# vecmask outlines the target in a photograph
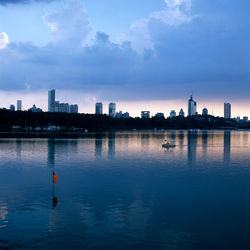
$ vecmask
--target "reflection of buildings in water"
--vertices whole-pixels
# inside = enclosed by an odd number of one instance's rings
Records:
[[[116,137],[115,133],[109,133],[108,136],[108,156],[109,158],[113,158],[115,155],[115,143]]]
[[[243,142],[244,146],[248,145],[248,136],[249,132],[244,131],[242,134],[243,138]]]
[[[229,165],[231,157],[231,131],[224,131],[224,151],[223,158],[224,164]]]
[[[74,140],[69,140],[69,150],[71,154],[74,153],[72,154],[77,154],[78,152],[78,140],[76,139]]]
[[[55,163],[55,139],[51,138],[50,137],[47,141],[47,145],[48,149],[47,148],[48,156],[47,161],[49,166],[53,168]]]
[[[3,203],[0,200],[0,229],[5,227],[8,225],[6,225],[8,222],[7,217],[8,213],[8,209],[7,204]]]
[[[188,147],[187,151],[188,149],[187,155],[188,153],[188,163],[192,168],[193,164],[194,166],[196,162],[196,158],[197,142],[197,133],[194,133],[190,131],[188,131],[187,137],[188,143]]]
[[[202,148],[203,160],[205,157],[205,159],[207,158],[208,142],[208,132],[206,131],[202,131]]]
[[[141,140],[141,145],[142,147],[149,146],[150,142],[150,133],[142,133],[140,134]]]
[[[95,157],[100,157],[102,156],[103,144],[103,140],[102,136],[98,137],[100,136],[96,136],[95,139]]]
[[[22,139],[18,138],[17,140],[16,138],[16,156],[20,158],[21,157],[22,143]]]

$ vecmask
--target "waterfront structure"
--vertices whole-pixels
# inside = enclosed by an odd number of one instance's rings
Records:
[[[97,102],[99,103],[96,103],[95,108],[95,114],[98,115],[102,115],[103,113],[103,104],[101,102]]]
[[[170,118],[176,117],[176,113],[175,110],[171,110],[170,114]]]
[[[21,111],[22,109],[22,100],[17,100],[17,111]]]
[[[54,111],[55,109],[55,101],[56,103],[55,98],[55,89],[48,91],[48,112],[56,112]]]
[[[146,118],[146,119],[150,118],[150,111],[141,111],[141,118]]]
[[[196,115],[197,111],[197,103],[193,100],[193,96],[191,95],[190,99],[188,101],[188,116],[191,116]]]
[[[227,119],[231,119],[231,104],[229,103],[224,103],[224,118]]]
[[[70,105],[70,113],[78,113],[78,105],[76,104],[72,105]]]
[[[205,116],[209,115],[208,114],[208,109],[206,108],[205,107],[202,111],[202,115]]]
[[[158,113],[154,116],[159,118],[162,117],[160,118],[165,118],[164,115],[164,113]]]
[[[15,106],[14,105],[10,105],[10,111],[15,111]]]
[[[114,117],[115,117],[116,113],[116,104],[114,103],[110,103],[109,106],[109,116]]]
[[[180,117],[184,117],[185,115],[185,114],[182,108],[181,107],[179,114]]]

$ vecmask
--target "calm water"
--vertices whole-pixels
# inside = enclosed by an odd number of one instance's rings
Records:
[[[0,248],[26,248],[75,249],[79,248],[92,249],[241,249],[250,249],[250,132],[207,132],[203,131],[196,133],[175,131],[171,132],[135,132],[94,135],[81,139],[0,139]],[[161,145],[164,138],[171,138],[176,140],[177,147],[169,150],[163,149]],[[52,176],[54,170],[58,177],[58,183],[53,185]]]

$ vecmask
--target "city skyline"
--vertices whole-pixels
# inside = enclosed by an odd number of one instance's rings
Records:
[[[140,106],[142,102],[152,106],[152,113],[163,112],[167,114],[173,109],[177,111],[182,107],[187,115],[183,100],[193,92],[196,99],[202,107],[198,106],[198,113],[206,106],[209,111],[214,110],[214,115],[223,116],[222,102],[231,102],[233,106],[232,116],[250,116],[248,108],[250,85],[248,61],[249,55],[248,45],[250,40],[248,24],[249,18],[247,10],[250,3],[238,4],[221,0],[206,1],[192,0],[145,0],[141,9],[141,0],[130,0],[120,2],[113,0],[104,3],[96,0],[61,0],[47,1],[1,0],[0,5],[0,61],[2,62],[0,72],[0,88],[1,106],[5,106],[9,99],[15,95],[15,99],[27,99],[20,95],[31,97],[30,101],[22,104],[26,110],[35,103],[32,98],[37,101],[36,106],[46,109],[42,101],[45,90],[54,88],[69,93],[71,97],[65,100],[60,97],[63,102],[81,104],[80,112],[88,113],[92,112],[92,102],[99,100],[119,102],[122,106],[118,110],[128,106],[130,115],[139,115],[140,111],[131,106]],[[176,103],[165,111],[162,106],[170,106],[166,100]],[[97,10],[104,9],[107,16]],[[146,106],[139,109],[150,109]],[[81,97],[76,97],[81,93]]]
[[[117,103],[112,102],[108,102],[108,110],[109,111],[105,112],[105,104],[102,102],[96,102],[94,108],[94,112],[78,112],[78,104],[74,104],[74,105],[66,103],[61,103],[58,101],[56,101],[56,93],[55,95],[56,89],[51,89],[53,90],[48,90],[47,99],[48,104],[47,109],[43,110],[36,106],[34,103],[33,106],[27,109],[23,108],[22,100],[17,100],[17,106],[10,104],[9,109],[13,111],[17,110],[29,110],[35,112],[47,111],[52,112],[80,113],[101,114],[105,114],[114,117],[120,118],[124,116],[125,118],[132,117],[147,117],[147,118],[155,116],[168,118],[166,117],[185,116],[191,116],[196,114],[203,115],[209,115],[227,118],[234,118],[238,120],[240,119],[244,120],[248,120],[248,116],[245,114],[241,116],[237,114],[236,116],[232,117],[231,107],[231,103],[225,102],[224,104],[223,115],[215,115],[213,108],[211,113],[207,107],[202,108],[200,114],[197,110],[197,102],[193,99],[193,95],[191,95],[187,102],[187,113],[184,112],[185,108],[181,107],[179,111],[174,109],[170,108],[170,113],[160,111],[154,112],[149,108],[147,112],[145,109],[140,110],[140,115],[131,115],[127,111],[123,113],[124,110],[120,110],[120,108],[118,113]],[[0,107],[1,108],[7,108],[5,107]],[[144,116],[143,112],[146,114]]]

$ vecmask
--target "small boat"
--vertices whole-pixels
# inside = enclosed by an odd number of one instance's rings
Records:
[[[176,147],[175,142],[176,141],[168,139],[164,141],[166,142],[163,144],[162,145],[163,148],[171,148]]]

